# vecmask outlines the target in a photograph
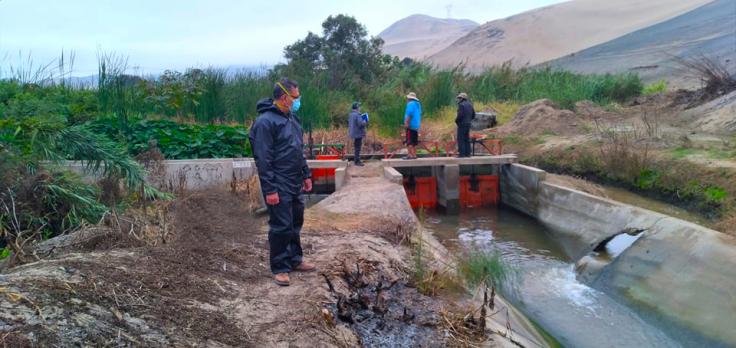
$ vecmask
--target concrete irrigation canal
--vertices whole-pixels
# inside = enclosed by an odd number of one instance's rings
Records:
[[[292,285],[283,289],[272,285],[268,268],[264,219],[251,215],[261,205],[252,159],[164,161],[159,176],[148,180],[180,194],[165,210],[148,207],[143,217],[125,220],[135,240],[112,238],[116,229],[97,227],[42,243],[33,250],[38,259],[17,265],[5,265],[0,275],[0,327],[6,334],[1,341],[16,346],[123,345],[168,346],[435,346],[462,345],[543,347],[547,346],[608,347],[736,346],[736,240],[732,237],[673,217],[588,194],[551,182],[544,171],[516,163],[515,155],[462,158],[427,158],[409,161],[385,160],[357,168],[338,160],[309,161],[322,194],[312,195],[302,236],[306,254],[317,264],[321,272],[295,276]],[[512,271],[489,304],[482,290],[464,287],[451,293],[442,289],[422,289],[414,279],[418,235],[428,274],[440,277],[459,255],[470,250],[496,253]],[[172,224],[144,224],[153,216],[161,216]],[[304,318],[292,323],[282,318]]]

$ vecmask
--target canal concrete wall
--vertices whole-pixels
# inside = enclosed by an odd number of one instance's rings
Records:
[[[194,191],[211,188],[225,187],[238,180],[246,180],[257,174],[255,163],[252,158],[226,158],[224,159],[165,160],[153,163],[147,169],[149,173],[146,177],[146,182],[158,188],[169,191]],[[68,161],[64,165],[73,171],[93,180],[100,176],[89,172],[85,163],[77,161]]]
[[[224,158],[221,159],[164,160],[159,162],[152,162],[147,165],[147,171],[146,182],[160,189],[173,192],[184,191],[195,191],[234,185],[238,182],[247,180],[256,175],[257,171],[253,158]],[[335,168],[335,185],[337,190],[344,184],[347,162],[343,161],[321,160],[308,160],[308,166],[313,169],[318,168]],[[99,179],[100,175],[88,171],[85,163],[77,161],[68,161],[63,165],[93,181]]]
[[[570,257],[576,260],[590,252],[600,243],[622,232],[642,229],[643,236],[608,265],[592,281],[592,285],[638,310],[641,315],[676,326],[675,335],[686,345],[736,346],[736,238],[686,221],[546,182],[544,171],[523,165],[512,164],[501,167],[501,199],[503,203],[529,215],[548,226]]]

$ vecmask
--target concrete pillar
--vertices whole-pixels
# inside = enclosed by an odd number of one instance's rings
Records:
[[[342,168],[337,168],[335,171],[335,191],[338,191],[345,184],[346,174],[346,167],[340,167]]]
[[[458,214],[460,210],[459,193],[460,176],[459,165],[455,164],[450,164],[439,167],[436,167],[432,170],[436,173],[437,181],[438,204],[443,208],[447,214]]]
[[[403,177],[401,173],[400,173],[395,169],[391,167],[384,167],[384,178],[393,183],[397,184],[402,185]]]

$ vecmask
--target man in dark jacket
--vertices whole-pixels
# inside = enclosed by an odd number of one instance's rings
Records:
[[[470,157],[471,148],[469,135],[472,121],[475,117],[475,112],[471,102],[469,101],[466,93],[460,93],[457,97],[458,105],[457,116],[455,122],[457,126],[457,135],[458,157]]]
[[[354,152],[355,156],[354,161],[355,165],[360,166],[364,166],[360,158],[360,152],[362,145],[362,141],[366,134],[366,128],[367,120],[363,118],[360,112],[360,103],[354,102],[352,105],[351,111],[349,115],[349,134],[350,138],[354,139]]]
[[[300,95],[297,83],[287,79],[282,79],[274,85],[273,99],[261,99],[257,105],[258,116],[251,129],[249,135],[257,168],[261,186],[269,212],[269,230],[270,266],[276,285],[289,286],[289,271],[313,271],[316,266],[304,261],[300,240],[300,231],[303,224],[304,208],[304,198],[301,190],[309,192],[312,188],[311,173],[303,153],[303,133],[300,122],[295,113],[300,105]]]

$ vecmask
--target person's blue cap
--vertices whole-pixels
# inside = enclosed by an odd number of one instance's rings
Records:
[[[352,109],[354,110],[359,108],[361,104],[360,103],[356,101],[357,102],[353,102],[352,105]]]

